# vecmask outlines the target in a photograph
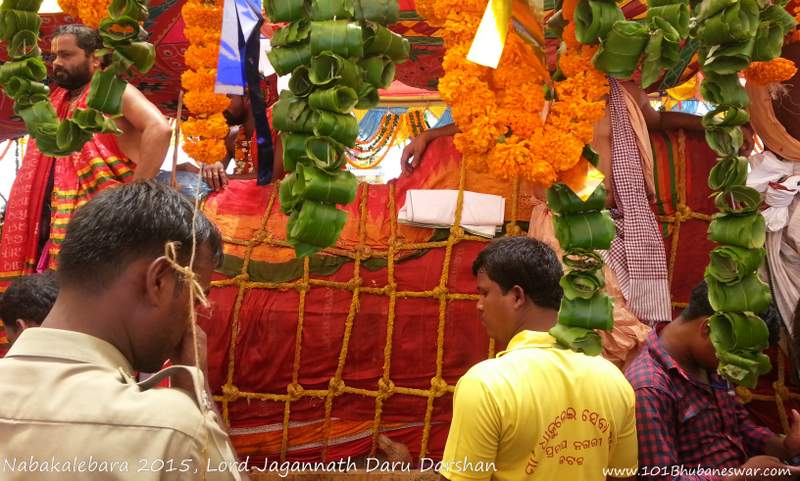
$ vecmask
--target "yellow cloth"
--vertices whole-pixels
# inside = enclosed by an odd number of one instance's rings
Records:
[[[482,480],[513,481],[526,480],[606,480],[603,468],[637,469],[638,452],[635,421],[635,398],[633,390],[619,369],[601,357],[593,357],[556,347],[554,338],[545,332],[521,331],[513,337],[505,351],[472,367],[459,381],[455,390],[453,419],[443,457],[440,473],[449,480]]]
[[[178,389],[142,389],[133,379],[129,362],[115,347],[100,339],[77,332],[39,327],[25,330],[0,364],[0,437],[3,441],[3,451],[0,457],[1,478],[5,481],[34,479],[45,480],[79,479],[84,480],[169,480],[200,479],[209,465],[217,472],[204,473],[207,480],[240,480],[238,470],[219,472],[220,463],[235,463],[235,458],[227,436],[221,429],[208,429],[209,413],[201,411],[193,398]]]

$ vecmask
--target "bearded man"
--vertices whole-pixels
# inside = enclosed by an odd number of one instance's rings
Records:
[[[123,134],[94,134],[81,150],[68,156],[55,158],[44,155],[31,138],[21,168],[13,185],[7,206],[6,220],[0,241],[0,290],[4,290],[12,279],[38,271],[55,268],[55,259],[73,211],[106,188],[137,179],[149,179],[157,175],[168,150],[172,130],[162,113],[135,87],[128,84],[122,98],[122,116],[114,121]],[[102,48],[102,41],[96,31],[82,25],[74,24],[60,27],[53,35],[51,45],[53,79],[55,84],[51,92],[50,99],[60,119],[69,118],[75,109],[85,107],[90,83],[94,72],[103,67],[103,60],[95,55],[95,51]]]

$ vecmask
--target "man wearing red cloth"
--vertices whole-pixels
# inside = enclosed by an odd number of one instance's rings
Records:
[[[74,210],[88,201],[101,190],[137,179],[152,178],[157,174],[169,147],[171,128],[162,114],[138,89],[128,84],[122,98],[122,117],[115,120],[118,127],[123,133],[118,136],[111,134],[96,134],[79,151],[68,156],[55,158],[46,156],[37,148],[35,140],[31,140],[21,168],[13,185],[7,207],[6,221],[0,241],[0,290],[4,289],[12,278],[55,267],[55,258]],[[60,119],[69,117],[75,109],[85,107],[91,79],[95,71],[100,68],[102,60],[94,54],[103,45],[97,32],[82,25],[66,25],[59,28],[52,37],[51,47],[53,76],[56,85],[49,96]]]

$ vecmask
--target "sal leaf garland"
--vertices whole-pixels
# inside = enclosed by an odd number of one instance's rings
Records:
[[[80,149],[96,133],[120,133],[113,119],[122,115],[122,97],[127,84],[119,77],[133,68],[142,73],[148,72],[155,62],[154,45],[142,40],[148,35],[139,25],[148,17],[148,10],[142,0],[113,0],[108,6],[108,16],[99,23],[99,32],[104,46],[96,55],[111,55],[111,62],[106,68],[96,71],[91,81],[86,109],[77,109],[71,118],[59,120],[49,98],[49,89],[44,83],[47,72],[38,43],[41,20],[38,13],[42,0],[4,0],[0,6],[0,38],[5,42],[10,60],[0,67],[0,86],[14,102],[14,112],[24,120],[29,133],[37,142],[37,146],[42,153],[52,156],[65,156]]]
[[[376,2],[365,0],[265,0],[265,9],[272,22],[289,22],[275,33],[268,58],[279,75],[291,74],[289,90],[283,91],[273,110],[273,126],[281,132],[284,168],[289,174],[281,183],[279,192],[282,211],[288,216],[287,239],[294,246],[298,257],[310,255],[335,243],[346,223],[346,213],[337,208],[337,204],[350,204],[355,198],[357,183],[356,177],[344,169],[346,149],[355,147],[359,131],[358,123],[352,112],[353,108],[368,109],[378,104],[378,89],[388,87],[394,77],[394,65],[408,59],[410,51],[408,40],[388,30],[384,25],[398,21],[399,7],[395,0]]]
[[[719,213],[714,216],[708,231],[709,239],[721,245],[711,252],[711,261],[705,273],[710,303],[716,312],[710,320],[711,338],[720,361],[718,372],[733,382],[753,388],[759,376],[770,370],[769,360],[761,351],[767,347],[768,331],[758,314],[766,310],[771,300],[769,288],[755,273],[764,259],[765,225],[759,210],[761,202],[760,193],[746,186],[748,162],[738,154],[744,140],[741,127],[750,120],[746,108],[750,102],[738,76],[743,70],[749,80],[762,84],[784,80],[794,75],[797,67],[779,56],[785,35],[791,34],[796,25],[794,17],[779,4],[766,4],[753,0],[703,0],[692,7],[687,0],[651,0],[646,22],[621,20],[609,6],[597,6],[594,0],[581,0],[578,10],[581,14],[576,24],[577,36],[582,42],[599,41],[600,47],[594,59],[595,66],[612,76],[629,77],[641,65],[641,83],[644,88],[657,81],[663,71],[676,65],[679,45],[691,35],[699,44],[699,60],[704,76],[701,91],[704,98],[717,106],[703,117],[707,144],[720,158],[709,174],[709,181]],[[581,284],[593,285],[582,277]]]

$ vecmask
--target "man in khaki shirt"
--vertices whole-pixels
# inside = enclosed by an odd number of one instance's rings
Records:
[[[189,303],[191,280],[177,270],[164,254],[167,242],[179,242],[176,262],[187,266],[191,254],[193,206],[174,190],[150,181],[141,181],[105,191],[76,212],[68,228],[59,259],[59,297],[40,328],[25,330],[0,364],[0,480],[56,479],[153,480],[181,479],[238,480],[245,477],[213,405],[205,378],[205,335],[198,331],[198,368],[174,366],[137,385],[133,371],[154,372],[169,358],[175,364],[195,365]],[[220,232],[199,212],[195,221],[197,248],[193,271],[200,287],[207,290],[213,270],[221,258]],[[171,377],[173,388],[151,388],[165,377]]]

